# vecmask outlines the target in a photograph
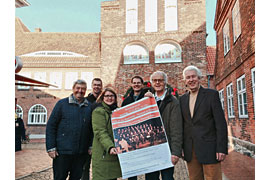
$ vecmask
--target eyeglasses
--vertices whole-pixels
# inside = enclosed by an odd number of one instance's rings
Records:
[[[163,83],[164,81],[164,79],[152,79],[152,82],[157,83],[158,82]]]
[[[115,96],[113,95],[104,95],[105,98],[115,98]]]

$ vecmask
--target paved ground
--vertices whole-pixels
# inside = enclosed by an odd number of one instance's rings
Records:
[[[15,171],[16,180],[53,180],[51,164],[52,164],[52,161],[46,153],[45,148],[44,142],[34,142],[27,144],[23,145],[23,150],[15,153],[15,158],[16,162],[15,163],[16,170]],[[241,154],[237,152],[230,151],[226,159],[222,164],[223,180],[255,180],[255,159]],[[185,161],[180,161],[175,167],[175,180],[188,180],[188,173],[186,167]],[[138,178],[140,180],[145,180],[143,175]]]

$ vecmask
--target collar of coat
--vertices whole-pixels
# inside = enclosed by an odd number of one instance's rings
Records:
[[[85,100],[81,103],[79,103],[73,95],[72,93],[69,97],[69,99],[68,99],[70,104],[76,104],[80,106],[80,107],[83,106],[88,106],[88,102],[86,98],[83,99]]]
[[[172,101],[173,97],[173,95],[171,93],[171,89],[167,88],[167,91],[165,97],[161,102],[159,106],[159,110],[161,114],[162,114],[167,104]]]

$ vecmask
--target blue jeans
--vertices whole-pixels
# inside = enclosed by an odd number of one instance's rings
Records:
[[[146,174],[145,176],[145,180],[159,180],[160,173],[161,173],[162,179],[163,180],[174,180],[173,176],[174,172],[174,167],[170,167],[172,168],[168,168],[163,170],[150,173]]]

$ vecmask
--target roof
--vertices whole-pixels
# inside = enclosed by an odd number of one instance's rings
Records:
[[[207,68],[207,75],[214,75],[215,66],[216,52],[216,46],[207,46],[206,52]]]

